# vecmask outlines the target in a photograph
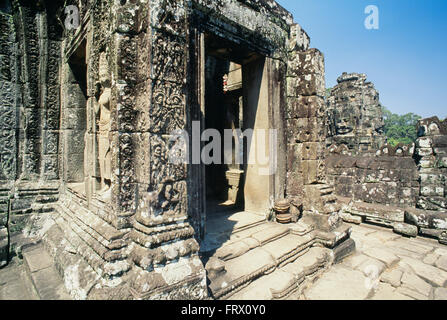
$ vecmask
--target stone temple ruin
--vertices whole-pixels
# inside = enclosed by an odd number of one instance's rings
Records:
[[[332,89],[327,100],[328,145],[334,144],[339,145],[344,144],[351,150],[359,152],[377,149],[386,143],[386,138],[383,131],[384,127],[384,123],[382,111],[382,107],[379,101],[379,94],[375,89],[373,84],[366,81],[366,75],[362,74],[349,74],[345,73],[337,79],[338,85]]]
[[[310,48],[310,38],[293,19],[292,15],[272,0],[91,0],[53,1],[9,0],[0,7],[0,119],[0,264],[4,266],[13,254],[23,255],[33,272],[32,255],[37,249],[49,256],[72,299],[250,299],[261,282],[267,289],[261,296],[266,299],[299,298],[302,290],[332,266],[356,250],[349,223],[374,222],[406,235],[429,235],[446,244],[446,124],[435,118],[421,121],[416,146],[386,147],[377,92],[364,75],[343,74],[326,102],[324,59],[320,51]],[[179,141],[175,131],[182,130],[192,137],[187,146],[194,150],[194,136],[197,122],[201,133],[207,129],[237,132],[248,129],[276,129],[275,140],[267,142],[277,146],[276,170],[268,175],[260,174],[261,165],[235,163],[236,150],[222,152],[230,164],[176,163],[169,160]],[[79,8],[79,27],[69,28],[64,24],[66,4]],[[256,151],[257,139],[245,136],[244,157]],[[275,223],[275,214],[285,211],[291,224]]]

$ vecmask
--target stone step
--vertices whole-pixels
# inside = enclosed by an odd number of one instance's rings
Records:
[[[114,250],[118,250],[124,247],[126,243],[121,239],[126,232],[119,232],[115,229],[92,214],[86,212],[86,210],[75,210],[76,214],[71,210],[56,203],[55,207],[58,212],[65,217],[67,221],[72,221],[80,231],[81,230],[89,236],[93,242],[97,243],[96,246],[101,246],[105,251]]]
[[[3,268],[0,268],[0,300],[12,300],[16,301],[31,300],[39,300],[39,296],[36,292],[25,266],[18,258],[13,258],[7,266]]]
[[[40,300],[72,300],[66,290],[62,279],[58,273],[55,267],[52,259],[41,243],[27,248],[23,252],[23,257],[26,267],[27,275],[31,281]]]
[[[264,230],[255,232],[249,236],[219,248],[209,260],[206,267],[210,281],[210,288],[215,298],[225,298],[230,296],[236,292],[242,287],[246,286],[257,279],[271,273],[276,270],[293,262],[299,257],[304,254],[314,245],[316,240],[312,232],[302,236],[292,233],[289,226],[276,224],[268,224]]]
[[[213,230],[219,230],[219,232],[229,231],[233,234],[240,232],[258,225],[263,224],[266,220],[265,216],[260,215],[248,212],[241,212],[234,214],[232,214],[225,219],[219,216],[215,218],[212,218],[207,221],[207,228]]]
[[[69,216],[66,211],[59,207],[57,210],[60,215],[65,221],[76,235],[91,248],[106,262],[112,262],[116,260],[122,260],[126,258],[119,250],[109,251],[112,249],[103,242],[97,240],[99,239],[92,236],[92,232],[82,225],[79,225],[76,220]]]
[[[86,299],[91,290],[101,281],[102,283],[101,275],[96,272],[89,264],[86,258],[80,254],[78,252],[69,241],[57,223],[55,223],[46,233],[42,240],[48,253],[49,252],[53,258],[55,266],[58,271],[60,276],[64,278],[65,281],[68,285],[67,289],[72,297],[78,300],[82,300]]]
[[[92,249],[91,245],[80,236],[81,232],[76,227],[74,223],[69,220],[65,220],[61,214],[59,217],[55,218],[55,221],[63,232],[64,238],[70,245],[73,251],[83,257],[89,266],[98,274],[107,279],[113,278],[115,276],[127,271],[130,267],[126,261],[122,260],[116,261],[112,263],[105,260],[94,250]]]
[[[75,221],[79,222],[79,225],[87,227],[90,229],[89,233],[91,233],[98,241],[107,243],[107,244],[112,242],[115,240],[120,240],[126,232],[124,231],[119,231],[105,221],[100,218],[83,207],[72,201],[69,202],[66,201],[62,202],[66,205],[67,211]]]
[[[317,247],[312,247],[305,252],[293,262],[283,267],[277,269],[272,273],[261,277],[252,282],[247,286],[230,296],[228,300],[273,300],[286,299],[292,296],[299,296],[300,291],[320,274],[321,274],[330,263],[330,250]]]

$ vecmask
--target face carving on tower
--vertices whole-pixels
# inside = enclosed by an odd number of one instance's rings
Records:
[[[345,73],[337,79],[338,84],[331,90],[327,98],[328,118],[329,127],[327,141],[328,145],[340,143],[348,145],[350,149],[361,150],[372,150],[378,147],[386,141],[384,134],[384,121],[382,109],[379,99],[379,94],[372,83],[366,81],[366,75],[354,73],[350,74]]]
[[[355,121],[354,121],[352,112],[351,108],[344,108],[342,109],[336,109],[334,113],[335,115],[335,124],[336,134],[339,135],[346,135],[354,131],[355,125]]]

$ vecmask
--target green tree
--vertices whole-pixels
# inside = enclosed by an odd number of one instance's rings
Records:
[[[410,113],[403,115],[394,114],[385,107],[382,108],[383,111],[385,126],[384,130],[385,134],[388,138],[388,143],[393,146],[395,146],[400,143],[407,144],[411,143],[415,141],[417,137],[417,122],[422,118],[416,114]]]

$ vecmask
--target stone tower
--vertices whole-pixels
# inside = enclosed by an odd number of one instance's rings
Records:
[[[349,74],[343,73],[337,80],[338,84],[331,90],[329,97],[327,97],[327,110],[328,132],[327,144],[343,144],[347,145],[349,149],[359,152],[370,150],[375,150],[386,143],[386,138],[383,131],[384,127],[384,123],[382,109],[379,99],[379,94],[372,83],[366,81],[366,75],[354,73]]]

